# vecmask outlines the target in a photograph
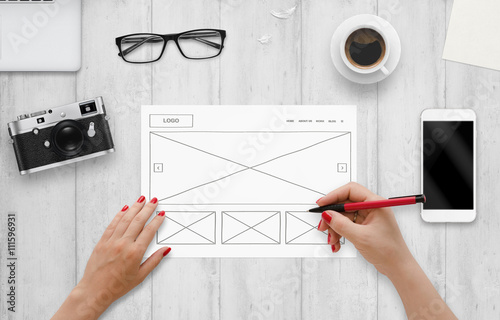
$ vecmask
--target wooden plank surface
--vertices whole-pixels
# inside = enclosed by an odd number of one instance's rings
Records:
[[[5,149],[0,155],[0,197],[4,204],[0,226],[0,294],[6,296],[6,254],[4,249],[7,212],[16,212],[19,224],[18,243],[19,268],[18,313],[8,313],[3,297],[0,306],[0,319],[49,318],[81,276],[92,249],[116,211],[140,196],[139,111],[142,104],[358,104],[358,181],[384,196],[417,192],[420,188],[420,112],[426,108],[473,108],[478,115],[478,219],[470,224],[427,224],[421,220],[418,208],[398,208],[396,214],[408,246],[430,278],[460,319],[499,319],[500,277],[499,218],[491,201],[500,191],[497,181],[500,176],[498,132],[500,92],[500,72],[443,61],[441,57],[452,1],[423,1],[363,0],[358,2],[318,0],[260,0],[180,1],[147,0],[129,1],[83,1],[83,68],[77,73],[0,73],[0,121],[4,126],[21,114],[100,95],[104,95],[116,147],[116,154],[24,177],[19,176],[6,129],[0,130],[0,142]],[[116,303],[102,319],[404,319],[404,309],[390,282],[359,256],[355,259],[182,259],[166,261],[143,284]],[[401,36],[403,52],[399,66],[387,80],[373,85],[355,85],[339,75],[331,62],[329,50],[330,40],[335,28],[348,17],[361,13],[373,13],[389,20]],[[128,33],[145,32],[172,33],[201,27],[219,27],[227,30],[226,48],[220,58],[207,61],[187,61],[171,43],[162,60],[152,65],[130,65],[118,58],[114,38]],[[269,11],[288,9],[296,5],[296,10],[289,19],[276,19]],[[271,40],[264,45],[256,40],[269,35]]]
[[[271,10],[279,11],[293,8],[297,3],[292,0],[264,1],[221,0],[221,26],[229,32],[225,51],[221,59],[221,73],[220,92],[222,104],[301,104],[301,7],[297,6],[295,12],[287,19],[277,19],[270,14]],[[258,40],[265,36],[272,36],[267,44],[262,44]]]
[[[499,134],[500,111],[498,108],[500,100],[500,76],[497,71],[487,70],[447,61],[447,90],[446,94],[447,108],[472,108],[477,114],[477,217],[474,222],[466,224],[446,224],[446,298],[451,307],[461,319],[495,319],[499,317],[500,285],[499,269],[500,259],[498,243],[499,237],[500,218],[496,213],[498,207],[492,201],[500,191],[499,181],[500,163],[495,160],[500,153]]]
[[[496,160],[500,152],[500,126],[500,72],[492,70],[451,62],[446,62],[446,108],[471,108],[477,113],[477,219],[471,224],[447,224],[446,229],[446,300],[454,312],[462,319],[499,319],[500,283],[500,250],[498,245],[500,224],[500,218],[497,212],[499,207],[492,201],[500,191],[499,177],[500,169],[500,162]],[[451,13],[452,1],[447,1],[446,17],[448,22]]]

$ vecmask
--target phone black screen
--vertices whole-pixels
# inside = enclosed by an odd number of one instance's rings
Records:
[[[474,201],[474,127],[472,121],[423,121],[423,191],[427,199],[423,209],[436,210],[452,209],[461,210],[473,209]]]

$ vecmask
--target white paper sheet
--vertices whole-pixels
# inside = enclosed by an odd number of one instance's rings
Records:
[[[492,69],[500,70],[500,42],[498,38],[498,30],[500,30],[500,0],[455,0],[453,7],[447,34],[443,57],[445,59]]]
[[[356,106],[143,106],[141,119],[142,193],[150,198],[156,197],[160,200],[157,212],[166,211],[166,219],[147,251],[147,257],[162,246],[171,246],[171,257],[351,257],[357,254],[352,244],[346,241],[339,252],[333,255],[327,241],[327,234],[316,230],[321,214],[306,211],[316,206],[315,201],[333,189],[356,179]]]

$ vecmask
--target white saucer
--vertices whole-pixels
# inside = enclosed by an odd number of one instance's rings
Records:
[[[360,14],[352,17],[343,22],[336,30],[331,41],[331,54],[332,60],[338,72],[350,81],[362,84],[369,84],[378,82],[389,76],[395,69],[400,59],[401,51],[401,45],[399,37],[393,26],[387,21],[377,16],[369,14]],[[341,56],[340,50],[341,42],[344,41],[350,31],[355,29],[360,26],[369,26],[371,25],[375,25],[383,31],[391,47],[389,56],[384,66],[388,70],[388,74],[385,74],[380,70],[367,74],[361,74],[354,71],[345,64]]]

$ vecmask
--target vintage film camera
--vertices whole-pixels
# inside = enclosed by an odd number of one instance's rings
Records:
[[[114,146],[102,97],[97,98],[37,112],[18,116],[18,120],[9,123],[8,127],[21,175],[40,171],[104,155],[114,151]]]

